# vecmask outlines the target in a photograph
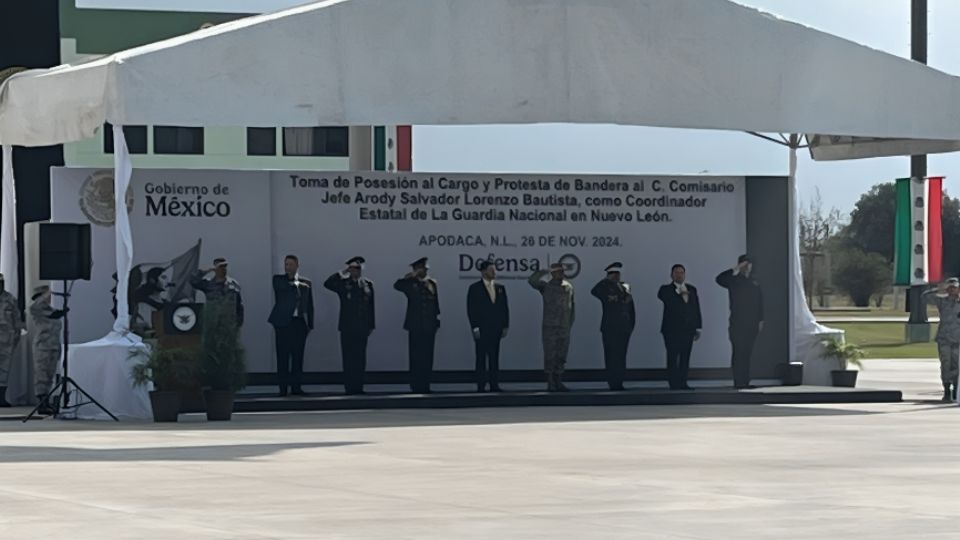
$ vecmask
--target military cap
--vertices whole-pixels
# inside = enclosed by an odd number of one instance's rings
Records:
[[[550,264],[550,271],[553,272],[564,270],[564,267],[562,263],[558,262]]]
[[[361,268],[364,263],[365,265],[365,258],[358,256],[350,259],[346,262],[348,267],[357,268]]]
[[[960,286],[960,278],[953,277],[946,280],[946,284],[948,287],[952,286],[956,287]]]
[[[41,296],[45,293],[51,289],[48,285],[41,285],[34,288],[33,293],[31,300],[35,300]]]
[[[750,257],[747,254],[743,254],[738,257],[738,264],[741,264],[745,262],[752,262]]]
[[[227,265],[229,264],[229,262],[226,258],[220,257],[216,257],[213,261],[214,266]]]
[[[429,268],[428,262],[428,258],[427,257],[423,257],[413,262],[410,266],[415,269],[421,267],[425,268]]]
[[[615,262],[611,264],[604,270],[609,274],[610,273],[619,273],[621,270],[623,266],[621,262]]]

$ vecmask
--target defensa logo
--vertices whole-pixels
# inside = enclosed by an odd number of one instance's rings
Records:
[[[147,183],[144,189],[146,196],[146,217],[176,217],[225,218],[230,216],[232,211],[230,203],[222,198],[229,196],[229,187],[219,184],[213,187],[198,185],[183,185],[163,182],[165,183]]]
[[[527,279],[533,272],[543,269],[548,269],[551,263],[551,258],[547,256],[543,258],[529,257],[531,258],[519,257],[514,258],[506,257],[500,257],[493,253],[486,255],[474,255],[462,253],[459,256],[459,271],[462,278],[474,278],[480,270],[479,266],[482,261],[490,261],[497,270],[499,279]],[[564,265],[567,278],[572,279],[579,275],[581,268],[580,260],[575,254],[563,254],[557,261]]]
[[[105,170],[97,170],[84,180],[79,191],[79,204],[81,211],[90,223],[101,226],[111,226],[115,223],[114,178],[113,171]],[[128,214],[133,210],[134,200],[132,189],[128,188],[125,199]]]

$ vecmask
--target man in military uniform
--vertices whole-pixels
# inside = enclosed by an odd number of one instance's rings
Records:
[[[529,285],[541,293],[543,300],[543,311],[542,334],[544,353],[544,366],[549,392],[568,391],[567,387],[561,382],[569,347],[570,332],[575,316],[574,290],[572,284],[565,278],[563,265],[559,263],[551,264],[549,273],[552,278],[546,283],[542,279],[548,272],[541,270],[535,271],[528,280]]]
[[[941,369],[941,379],[944,391],[943,401],[947,402],[957,400],[958,371],[958,362],[960,362],[960,278],[950,278],[938,288],[934,288],[924,292],[924,297],[927,303],[937,307],[939,314],[940,321],[935,340],[938,346]]]
[[[44,403],[43,398],[49,393],[53,384],[61,354],[62,321],[65,311],[54,309],[51,304],[51,292],[48,285],[35,287],[29,311],[33,320],[34,334],[32,345],[32,351],[34,364],[35,394],[42,403],[38,411],[44,414],[50,414],[54,412],[49,403]]]
[[[10,405],[5,399],[10,369],[24,326],[16,297],[6,290],[3,276],[0,273],[0,313],[0,407],[9,407]]]
[[[235,279],[227,275],[228,261],[221,257],[213,259],[213,267],[206,269],[199,269],[191,277],[190,283],[194,289],[203,292],[207,303],[222,302],[232,302],[234,308],[237,326],[242,326],[244,321],[244,308],[241,293],[241,287]],[[212,273],[212,277],[206,277]]]
[[[758,283],[751,276],[753,265],[749,257],[745,254],[738,258],[737,266],[721,273],[716,278],[717,284],[728,290],[730,308],[729,337],[732,347],[732,357],[731,362],[735,387],[739,389],[750,387],[750,364],[756,338],[763,327],[764,314],[762,293]]]
[[[427,275],[428,269],[428,259],[425,257],[411,263],[412,271],[394,283],[394,288],[407,296],[407,306],[403,329],[408,331],[410,382],[413,393],[429,393],[431,373],[433,366],[436,334],[440,324],[437,282]]]
[[[603,310],[601,329],[608,383],[611,390],[624,390],[623,384],[626,368],[626,355],[631,335],[635,325],[635,307],[629,284],[621,282],[622,263],[616,262],[606,267],[607,277],[593,287],[590,293],[601,301]]]
[[[366,365],[366,352],[368,339],[375,327],[374,292],[374,283],[361,275],[365,258],[355,257],[347,261],[347,269],[328,277],[323,286],[339,295],[340,307],[338,328],[340,336],[346,394],[363,394],[363,382]]]

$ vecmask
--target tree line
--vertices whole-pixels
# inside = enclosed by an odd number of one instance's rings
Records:
[[[896,190],[894,182],[876,184],[862,195],[849,215],[845,216],[835,208],[824,208],[819,192],[800,210],[799,222],[800,244],[804,275],[804,284],[809,304],[825,306],[830,295],[841,294],[848,297],[854,306],[865,307],[872,305],[882,307],[886,297],[892,290],[896,204]],[[944,276],[954,276],[960,273],[960,200],[949,197],[944,191],[942,214]]]

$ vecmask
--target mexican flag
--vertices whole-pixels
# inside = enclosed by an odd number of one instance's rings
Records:
[[[412,171],[412,126],[374,126],[372,132],[372,156],[373,160],[372,170],[389,172]]]
[[[942,196],[942,177],[931,177],[926,179],[914,178],[902,178],[896,180],[896,198],[894,284],[900,286],[921,285],[940,282],[942,278],[942,224],[941,220]]]

